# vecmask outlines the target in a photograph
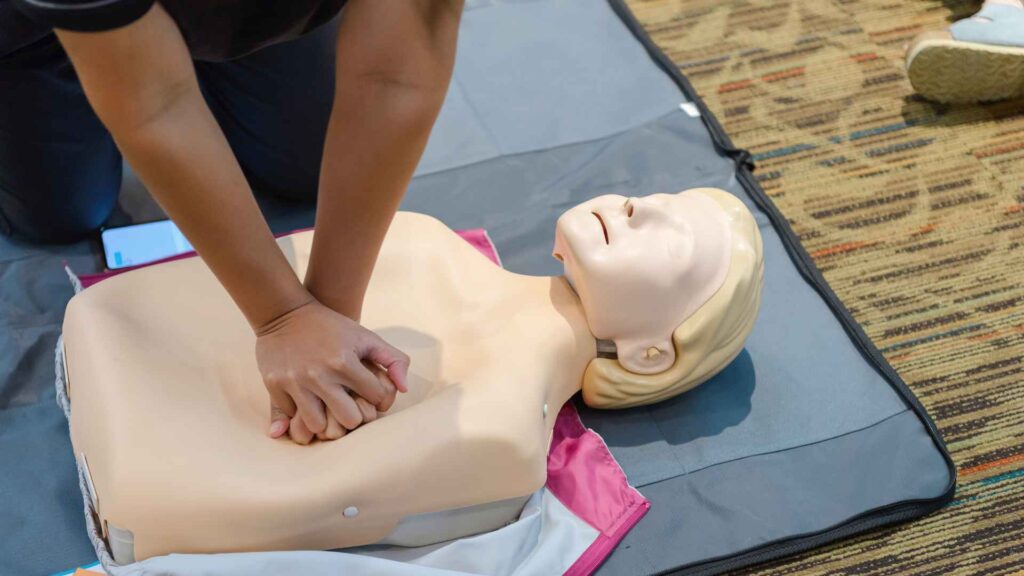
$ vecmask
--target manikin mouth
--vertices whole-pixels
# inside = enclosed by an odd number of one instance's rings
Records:
[[[591,212],[597,219],[601,226],[604,238],[606,244],[610,244],[608,231],[605,223],[602,217],[596,212]]]

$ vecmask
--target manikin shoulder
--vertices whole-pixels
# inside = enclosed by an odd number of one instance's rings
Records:
[[[424,214],[400,211],[396,213],[382,244],[374,270],[374,280],[396,281],[400,278],[420,284],[435,282],[468,284],[481,281],[495,283],[494,278],[512,275],[499,267],[437,218]],[[292,234],[279,239],[279,244],[300,277],[304,275],[316,231],[310,230]]]

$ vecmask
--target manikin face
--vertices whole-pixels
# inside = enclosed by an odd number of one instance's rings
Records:
[[[667,370],[676,359],[671,333],[712,296],[722,284],[728,271],[731,252],[731,237],[726,211],[711,197],[696,189],[674,194],[658,194],[637,198],[609,195],[592,199],[565,212],[557,221],[554,257],[563,262],[566,276],[579,295],[592,333],[596,338],[615,341],[620,365],[633,372],[649,375]]]

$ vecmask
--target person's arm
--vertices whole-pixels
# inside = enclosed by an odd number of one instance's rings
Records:
[[[400,2],[382,2],[378,0],[350,0],[344,9],[337,42],[336,91],[323,154],[315,235],[304,285],[324,304],[356,321],[360,318],[363,299],[383,238],[420,159],[446,93],[452,74],[463,0],[404,0]]]
[[[232,297],[257,334],[257,361],[274,403],[291,416],[298,412],[312,431],[325,430],[324,405],[342,422],[356,426],[363,419],[344,385],[374,404],[389,404],[394,394],[361,363],[365,356],[403,376],[407,358],[358,324],[318,303],[301,284],[275,242],[224,135],[202,97],[187,47],[175,23],[157,2],[144,17],[127,26],[110,31],[81,33],[58,30],[57,34],[73,64],[90,103],[150,192],[170,215]],[[277,421],[270,434],[278,436],[286,429]]]
[[[279,250],[223,134],[200,93],[189,52],[173,21],[157,3],[145,16],[127,27],[99,33],[56,31],[74,66],[91,105],[113,136],[117,145],[164,210],[170,215],[234,299],[254,329],[312,300]]]

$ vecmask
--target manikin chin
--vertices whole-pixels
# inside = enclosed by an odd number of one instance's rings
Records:
[[[385,240],[364,304],[363,323],[412,357],[409,388],[386,415],[336,441],[303,446],[266,437],[268,399],[254,361],[254,337],[244,319],[200,259],[181,260],[120,275],[78,294],[70,303],[63,328],[73,444],[104,536],[119,564],[162,554],[302,549],[333,549],[373,543],[421,545],[494,529],[516,518],[526,498],[545,483],[547,449],[558,409],[579,390],[592,408],[620,408],[662,401],[700,384],[724,368],[740,351],[758,312],[763,272],[762,241],[751,213],[736,197],[715,188],[639,197],[602,196],[570,209],[558,220],[554,256],[564,263],[565,277],[522,276],[498,268],[436,219],[399,212]],[[313,233],[302,232],[279,240],[298,276],[304,275]]]

